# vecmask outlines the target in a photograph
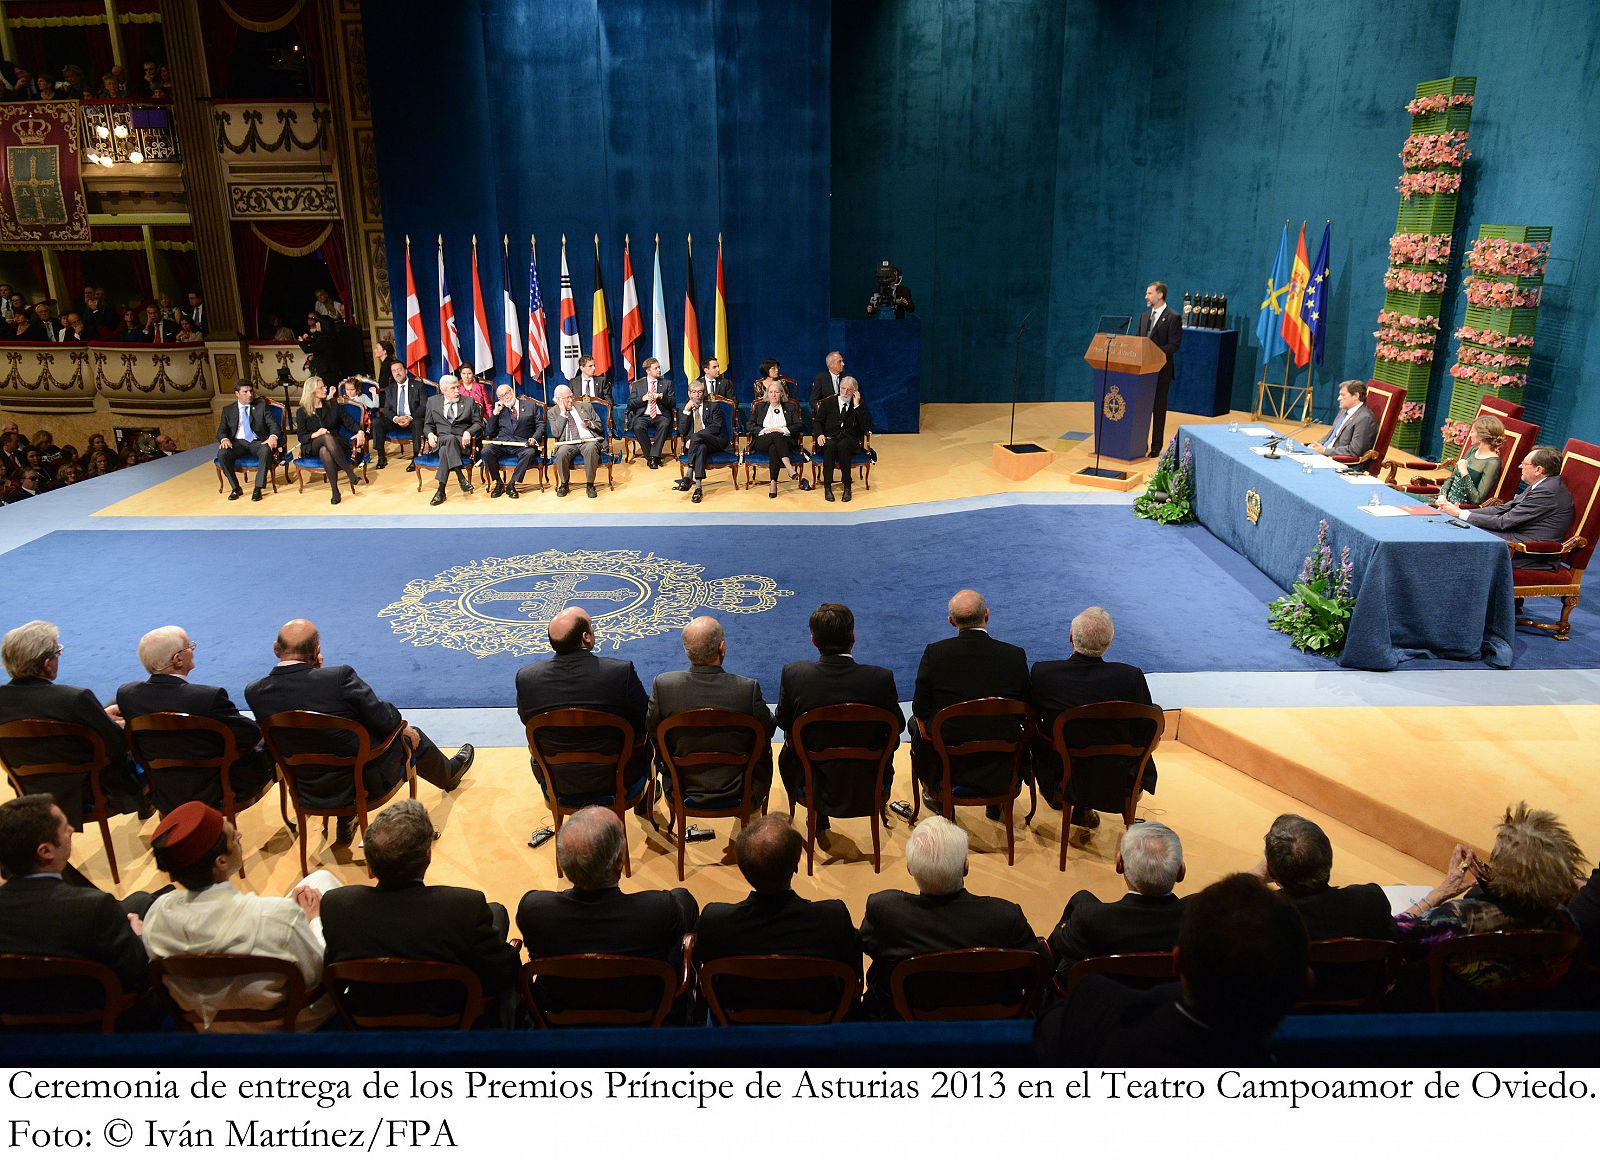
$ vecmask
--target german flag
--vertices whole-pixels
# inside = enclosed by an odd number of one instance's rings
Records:
[[[684,313],[683,354],[681,365],[686,385],[701,377],[700,344],[698,330],[692,262],[692,234],[688,239],[688,251]]]

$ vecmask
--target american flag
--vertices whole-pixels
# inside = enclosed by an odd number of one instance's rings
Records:
[[[527,354],[529,367],[533,379],[543,384],[550,361],[547,337],[547,320],[540,293],[537,268],[536,240],[530,237],[529,306]]]

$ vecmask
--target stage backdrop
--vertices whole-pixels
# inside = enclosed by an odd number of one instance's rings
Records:
[[[639,358],[649,354],[653,236],[659,231],[674,381],[680,386],[686,235],[692,233],[702,354],[712,352],[717,232],[723,231],[733,374],[749,382],[760,359],[771,355],[799,380],[820,372],[828,339],[829,3],[759,4],[717,0],[454,0],[446,5],[407,0],[365,0],[363,7],[391,285],[395,287],[398,340],[403,343],[404,236],[408,233],[430,348],[430,374],[438,370],[435,236],[443,232],[449,284],[465,355],[471,359],[470,239],[475,231],[494,347],[500,349],[500,237],[510,235],[513,298],[525,316],[529,235],[538,237],[541,290],[551,322],[550,348],[557,365],[560,237],[565,232],[584,351],[590,348],[595,233],[599,234],[613,345],[621,330],[623,234],[632,235],[632,261],[646,328]]]

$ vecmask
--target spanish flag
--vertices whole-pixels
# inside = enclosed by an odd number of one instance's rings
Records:
[[[714,355],[724,372],[730,367],[730,360],[726,300],[723,268],[722,237],[719,232],[716,280],[714,326]]]
[[[611,368],[610,333],[605,301],[599,249],[598,233],[594,236],[595,246],[595,289],[593,297],[593,313],[591,354],[593,358],[596,376],[605,376]]]
[[[688,249],[684,314],[683,351],[681,366],[686,384],[701,377],[700,348],[692,263],[692,234],[688,239]]]
[[[1305,242],[1304,221],[1300,229],[1296,253],[1291,271],[1289,289],[1283,313],[1282,334],[1296,366],[1304,366],[1311,357],[1311,335],[1309,326],[1303,317],[1303,305],[1311,275]]]

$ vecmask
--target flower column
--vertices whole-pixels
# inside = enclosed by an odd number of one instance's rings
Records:
[[[1493,395],[1518,404],[1523,400],[1552,232],[1550,227],[1483,225],[1466,261],[1473,274],[1465,280],[1468,302],[1465,324],[1454,333],[1460,344],[1450,374],[1454,379],[1447,422],[1443,427],[1446,458],[1457,454],[1484,395]]]
[[[1393,437],[1393,445],[1416,452],[1437,343],[1463,165],[1471,154],[1466,147],[1476,78],[1454,77],[1419,84],[1407,109],[1412,117],[1411,132],[1400,155],[1405,168],[1398,187],[1401,199],[1395,235],[1390,239],[1390,265],[1384,277],[1385,295],[1376,336],[1374,378],[1407,389],[1407,403]]]

